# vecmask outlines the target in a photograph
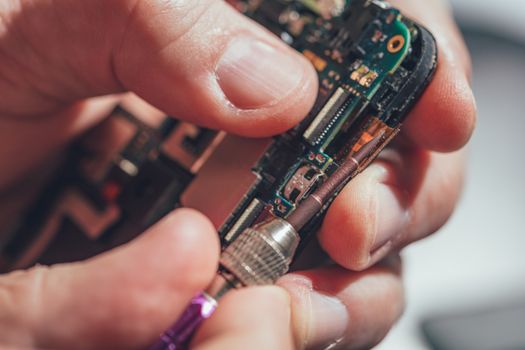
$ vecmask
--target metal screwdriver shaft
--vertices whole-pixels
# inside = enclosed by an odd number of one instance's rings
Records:
[[[356,154],[347,158],[341,165],[327,180],[322,186],[305,199],[298,207],[286,220],[298,231],[306,225],[322,208],[325,204],[345,182],[356,175],[364,160],[374,152],[381,141],[382,135],[379,135],[361,147]]]

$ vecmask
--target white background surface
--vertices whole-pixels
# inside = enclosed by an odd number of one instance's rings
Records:
[[[477,130],[471,142],[466,187],[463,197],[451,221],[436,235],[407,249],[404,255],[408,306],[405,315],[387,338],[376,350],[410,350],[429,349],[421,337],[420,322],[427,316],[500,304],[506,300],[525,300],[525,69],[525,49],[519,50],[508,45],[498,45],[497,41],[488,39],[482,42],[470,41],[474,65],[474,90],[478,101],[479,115]],[[470,0],[456,0],[455,5],[458,18],[467,25],[502,33],[521,40],[525,48],[525,0],[490,1]]]
[[[508,35],[525,39],[525,0],[450,0],[453,4],[457,16],[464,24],[474,24],[503,32]]]

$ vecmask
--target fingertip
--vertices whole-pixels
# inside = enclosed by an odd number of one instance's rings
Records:
[[[475,128],[477,113],[475,99],[469,82],[465,70],[454,63],[445,55],[441,55],[437,71],[432,81],[408,117],[404,127],[405,132],[415,143],[424,148],[440,152],[449,152],[457,150],[464,146],[469,140]]]
[[[406,15],[416,20],[430,30],[435,37],[438,48],[438,65],[432,81],[411,112],[405,123],[404,129],[409,137],[420,146],[427,149],[440,152],[449,152],[459,149],[468,142],[474,129],[476,118],[476,111],[475,102],[470,84],[471,66],[470,57],[459,29],[453,20],[452,9],[447,1],[434,0],[423,2],[416,0],[391,0],[392,4],[398,8]]]
[[[368,349],[379,342],[385,335],[402,313],[404,303],[402,282],[399,275],[399,261],[395,259],[382,261],[381,266],[375,266],[362,272],[354,272],[346,270],[339,266],[333,266],[293,273],[286,276],[279,280],[279,284],[285,287],[290,293],[292,297],[292,311],[296,341],[300,348],[315,349],[335,348]]]
[[[152,294],[158,293],[190,295],[206,286],[214,275],[217,265],[219,250],[219,244],[216,232],[212,224],[203,214],[191,209],[180,209],[170,213],[136,239],[115,249],[85,261],[77,263],[71,267],[84,273],[72,274],[75,285],[89,283],[89,281],[104,281],[108,283],[104,288],[109,288],[113,285],[119,285],[132,291],[140,292],[148,288]],[[69,265],[58,265],[52,269],[65,274],[71,273]],[[114,293],[117,297],[121,293]]]
[[[140,5],[129,27],[130,31],[114,58],[115,73],[124,87],[136,93],[153,105],[171,115],[209,128],[218,129],[244,136],[259,137],[281,133],[294,126],[308,113],[316,98],[318,78],[310,62],[266,29],[250,20],[222,2],[207,1],[203,3],[184,0],[185,9],[171,8],[167,11],[161,6]],[[199,17],[191,21],[180,21],[181,14],[198,8]],[[152,22],[152,18],[162,18],[160,22]],[[144,33],[144,27],[149,28],[150,33]],[[164,45],[158,48],[160,41]]]
[[[272,111],[269,115],[276,115],[268,123],[270,128],[268,131],[272,134],[283,132],[293,127],[301,121],[310,111],[313,106],[318,94],[318,76],[316,71],[310,62],[302,55],[295,53],[298,57],[298,63],[302,66],[303,74],[302,79],[296,88],[288,94],[281,97],[279,104],[271,107]],[[262,113],[266,113],[264,110]]]
[[[380,177],[384,175],[384,169],[377,166],[370,166],[367,170],[353,180],[343,189],[329,209],[322,225],[319,236],[320,244],[333,260],[345,268],[357,271],[361,271],[369,266],[370,256],[370,250],[375,236],[377,204],[375,193]]]
[[[218,257],[220,250],[218,235],[211,221],[202,213],[196,210],[188,208],[182,208],[174,211],[167,216],[161,223],[165,229],[169,229],[170,234],[174,236],[173,238],[178,241],[180,240],[185,242],[189,245],[188,252],[194,254],[200,252],[207,256]]]
[[[284,132],[299,123],[308,113],[312,107],[317,96],[318,88],[318,77],[316,72],[310,62],[303,56],[287,48],[288,56],[293,57],[293,61],[301,73],[297,83],[293,89],[284,91],[275,95],[270,102],[255,108],[240,108],[226,101],[226,105],[230,105],[227,113],[218,113],[213,119],[218,120],[221,128],[229,132],[249,137],[263,137],[270,136]],[[274,79],[278,80],[275,75],[266,79]],[[217,112],[222,109],[216,109]]]
[[[263,286],[246,288],[228,293],[221,301],[219,307],[213,316],[203,324],[192,343],[192,348],[203,349],[293,349],[291,330],[291,316],[290,295],[283,289],[276,286]]]
[[[179,290],[184,289],[196,291],[206,286],[213,277],[216,270],[219,252],[219,243],[216,231],[208,218],[195,210],[183,208],[169,214],[146,232],[143,236],[130,244],[128,254],[141,256],[141,264],[152,271],[156,271],[156,275],[159,279],[155,284],[166,284]]]
[[[22,273],[17,280],[11,280],[24,293],[17,293],[20,297],[18,318],[28,325],[35,346],[45,348],[67,347],[81,342],[84,347],[94,348],[107,347],[116,348],[145,347],[178,316],[192,296],[207,286],[216,272],[218,256],[218,238],[212,225],[201,213],[185,209],[173,212],[152,227],[140,237],[118,248],[83,262],[56,265],[49,268],[39,268]]]

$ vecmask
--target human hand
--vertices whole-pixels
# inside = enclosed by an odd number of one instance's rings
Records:
[[[0,151],[0,163],[5,170],[0,176],[0,188],[6,189],[36,166],[58,151],[67,141],[100,119],[114,99],[86,99],[93,96],[131,90],[166,112],[200,124],[250,136],[261,136],[283,131],[297,122],[309,109],[316,93],[316,77],[309,65],[277,40],[218,1],[153,2],[121,0],[113,2],[98,1],[81,3],[65,0],[51,3],[43,0],[30,2],[9,1],[0,5],[3,35],[0,41],[0,52],[4,53],[0,73],[0,90],[5,98],[0,104],[0,134],[3,145]],[[448,13],[438,1],[424,5],[399,1],[399,6],[428,26],[437,35],[441,51],[440,63],[436,77],[407,122],[404,147],[395,148],[391,160],[380,162],[348,185],[329,212],[320,236],[324,247],[335,261],[348,269],[362,270],[394,250],[431,232],[442,224],[450,212],[461,186],[462,164],[461,155],[438,155],[430,150],[453,151],[466,142],[473,126],[474,110],[467,81],[468,59],[452,23],[447,19]],[[402,310],[402,295],[397,268],[378,267],[361,273],[352,273],[340,267],[312,271],[284,278],[282,283],[291,293],[295,345],[317,347],[345,335],[341,344],[363,347],[379,340]],[[216,324],[244,304],[226,301],[201,334],[226,326],[230,323]],[[394,203],[400,210],[391,215],[376,214],[375,203]],[[254,65],[251,59],[238,54],[242,41],[252,48],[259,65]],[[373,248],[374,237],[388,236],[389,232],[398,237],[380,248]],[[338,297],[318,304],[320,293]],[[434,196],[443,181],[447,182],[447,189]],[[285,322],[268,322],[266,331]],[[136,347],[140,343],[121,343],[118,347]],[[387,225],[380,229],[379,220],[387,217]],[[395,195],[408,193],[401,203]],[[408,162],[413,169],[401,168],[402,162]],[[321,325],[321,315],[332,322]],[[230,47],[235,48],[233,56],[227,54]],[[239,65],[232,64],[236,57],[242,61]],[[464,60],[467,66],[453,63]],[[255,75],[259,66],[264,71]],[[256,45],[254,37],[263,41]],[[435,18],[425,18],[431,12]]]
[[[286,130],[306,114],[315,97],[317,80],[314,71],[306,60],[265,31],[222,3],[209,1],[170,2],[166,1],[13,1],[3,1],[0,5],[0,153],[0,212],[7,213],[22,196],[31,199],[32,190],[46,171],[50,160],[74,137],[99,121],[121,97],[116,95],[95,99],[89,97],[129,91],[134,91],[166,112],[212,127],[252,136],[269,135]],[[161,332],[179,315],[193,295],[205,288],[215,274],[219,249],[216,231],[206,219],[192,211],[182,210],[165,219],[134,242],[85,262],[44,267],[40,266],[0,277],[0,348],[105,349],[142,349],[153,343]],[[268,319],[274,319],[288,330],[289,312],[287,293],[280,288],[250,292],[250,296],[261,296],[258,315],[267,310],[266,324],[256,328],[268,333]],[[219,341],[225,336],[253,337],[234,328],[237,316],[222,325]],[[245,292],[239,292],[235,305],[244,305]],[[229,348],[243,348],[233,342]]]
[[[476,108],[470,85],[471,68],[469,55],[446,1],[391,0],[392,5],[396,6],[407,16],[426,26],[436,37],[439,52],[438,67],[433,80],[406,120],[402,133],[388,149],[363,173],[348,184],[335,200],[327,214],[319,235],[321,246],[339,266],[325,267],[285,276],[279,283],[290,291],[295,339],[300,348],[323,348],[328,344],[335,344],[329,349],[361,349],[370,348],[381,340],[400,316],[404,307],[403,288],[400,273],[400,260],[396,255],[402,248],[435,232],[444,224],[452,213],[461,193],[465,168],[465,145],[474,129],[476,117]]]

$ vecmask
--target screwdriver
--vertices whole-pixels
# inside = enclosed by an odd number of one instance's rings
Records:
[[[304,200],[290,215],[287,219],[276,217],[246,230],[222,252],[220,259],[220,267],[217,275],[207,290],[195,296],[178,320],[167,330],[162,334],[158,340],[149,350],[182,350],[188,348],[193,335],[205,319],[209,318],[218,306],[218,300],[230,290],[247,286],[264,285],[273,284],[288,271],[300,241],[299,231],[320,211],[335,193],[349,180],[356,176],[362,169],[363,162],[377,151],[382,141],[382,133],[364,145],[353,156],[349,156],[333,174],[313,193]]]

